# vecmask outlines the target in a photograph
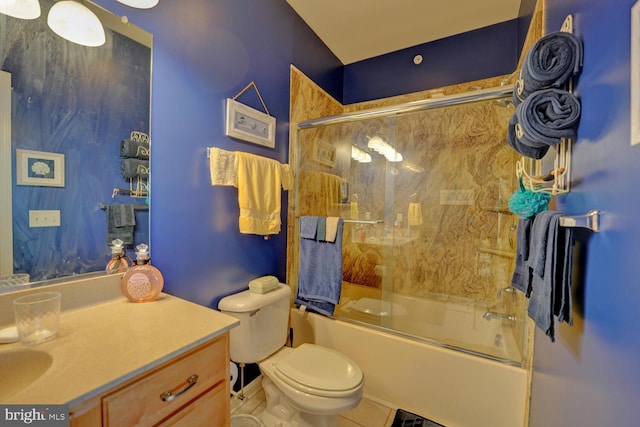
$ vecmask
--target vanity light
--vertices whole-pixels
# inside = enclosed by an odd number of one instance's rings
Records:
[[[361,163],[370,163],[372,160],[371,155],[363,150],[356,146],[352,145],[352,150],[351,155],[352,159],[353,159]]]
[[[0,13],[17,18],[24,19],[37,19],[41,14],[41,8],[38,0],[0,0]]]
[[[52,31],[64,38],[70,41],[81,45],[93,47],[100,46],[104,44],[106,40],[104,29],[99,19],[92,11],[85,6],[75,1],[66,0],[55,3],[49,11],[47,22]]]
[[[159,1],[160,0],[116,0],[119,2],[131,7],[142,9],[148,9],[153,7],[157,5]]]
[[[369,139],[368,144],[368,148],[372,149],[378,153],[383,156],[390,162],[399,162],[403,161],[403,156],[384,140],[378,136],[374,136]]]

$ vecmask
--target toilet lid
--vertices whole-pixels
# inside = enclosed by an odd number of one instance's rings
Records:
[[[359,366],[343,354],[331,349],[311,344],[302,344],[276,363],[276,372],[282,377],[310,389],[329,391],[344,391],[353,389],[361,385],[363,378],[363,373]]]

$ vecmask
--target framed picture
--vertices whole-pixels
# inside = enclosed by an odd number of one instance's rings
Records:
[[[337,151],[333,145],[323,141],[315,140],[312,155],[312,159],[317,162],[324,165],[331,167],[335,167]]]
[[[29,150],[16,149],[16,163],[17,185],[65,187],[65,175],[64,154]]]
[[[231,137],[271,148],[275,148],[275,131],[276,119],[273,117],[238,102],[228,97],[226,107],[226,125],[225,134]]]

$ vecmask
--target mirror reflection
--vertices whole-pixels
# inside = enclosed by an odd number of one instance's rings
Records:
[[[3,206],[0,227],[0,275],[27,274],[32,282],[104,270],[111,257],[110,240],[123,230],[113,228],[125,225],[132,234],[125,249],[132,254],[134,245],[149,242],[148,157],[122,152],[148,137],[150,126],[151,35],[127,23],[89,2],[84,2],[102,20],[106,37],[105,45],[97,47],[82,46],[59,37],[47,26],[47,14],[55,2],[51,0],[40,0],[42,12],[38,19],[26,20],[0,14],[0,67],[6,92],[10,97],[10,111],[0,110],[0,122],[10,123],[10,142],[0,141],[1,158],[5,159],[0,172],[0,200],[12,200],[10,215]],[[0,139],[7,139],[8,132],[0,133]]]

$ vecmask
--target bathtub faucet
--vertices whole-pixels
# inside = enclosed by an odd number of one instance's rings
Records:
[[[515,323],[517,319],[516,316],[504,313],[499,313],[491,311],[486,311],[483,316],[484,320],[499,319],[503,319],[507,320],[512,323]]]

